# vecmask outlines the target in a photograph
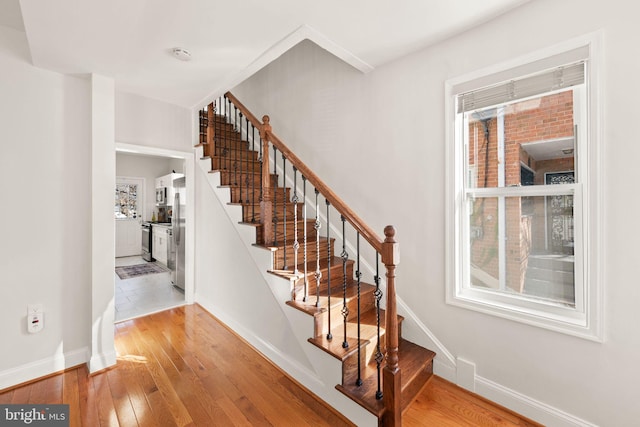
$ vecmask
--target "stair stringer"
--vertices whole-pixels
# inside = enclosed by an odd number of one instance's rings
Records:
[[[282,351],[215,307],[211,302],[198,298],[198,302],[215,315],[285,372],[343,415],[359,426],[377,426],[378,420],[375,416],[337,390],[335,386],[341,383],[342,363],[325,352],[308,343],[313,327],[313,318],[285,304],[291,297],[291,286],[289,281],[268,273],[272,266],[272,255],[269,250],[255,245],[255,231],[253,227],[241,224],[242,218],[242,207],[237,205],[229,205],[229,188],[220,187],[220,173],[210,173],[211,161],[203,157],[203,147],[196,147],[196,158],[203,159],[198,162],[200,168],[220,204],[264,279],[280,309],[288,320],[290,328],[308,360],[312,369],[306,368],[305,364],[290,357]]]

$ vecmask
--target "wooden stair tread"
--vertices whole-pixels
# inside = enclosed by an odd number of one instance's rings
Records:
[[[347,336],[348,347],[343,347],[343,336],[334,335],[331,340],[327,339],[326,334],[318,337],[308,339],[308,342],[316,346],[335,358],[341,361],[345,360],[349,357],[357,352],[358,344],[357,338]],[[360,343],[361,346],[365,346],[370,342],[361,338]]]
[[[309,342],[315,345],[336,358],[343,361],[358,349],[353,344],[358,342],[357,337],[357,319],[347,320],[347,341],[349,344],[349,348],[343,348],[342,343],[344,340],[344,325],[342,321],[332,326],[331,334],[333,338],[328,340],[325,333],[308,339]],[[377,325],[376,321],[377,317],[376,309],[374,308],[361,313],[360,341],[362,346],[371,343],[376,346],[377,340]],[[381,320],[380,333],[381,338],[385,335],[384,321],[386,313],[384,309],[380,309],[380,316]],[[403,317],[398,315],[398,323],[402,323]],[[342,299],[340,298],[339,306],[342,306]]]
[[[287,245],[285,248],[282,244],[282,242],[278,242],[276,245],[266,244],[267,245],[260,244],[257,246],[262,246],[267,247],[273,250],[291,249],[291,245]],[[326,245],[327,241],[326,237],[319,237],[320,245],[326,244],[324,245]],[[332,242],[336,240],[332,236],[329,240]],[[314,240],[314,246],[315,244],[315,238]],[[293,243],[293,241],[290,242]]]
[[[304,278],[305,264],[304,262],[298,264],[298,276],[295,275],[293,269],[281,270],[269,270],[269,273],[291,280],[296,280],[296,277],[301,280]],[[334,255],[331,259],[331,269],[343,266],[342,258]],[[316,261],[310,261],[306,263],[307,271],[307,276],[315,274],[316,266]],[[319,262],[319,268],[323,273],[323,277],[325,277],[325,273],[328,267],[328,263],[327,259],[321,259]],[[353,264],[355,260],[347,260],[348,264]],[[342,286],[342,282],[338,284]],[[336,288],[339,285],[335,284]]]
[[[416,395],[428,382],[432,375],[432,364],[435,353],[416,344],[401,338],[399,341],[399,347],[398,351],[399,359],[399,367],[401,371],[401,384],[402,398],[401,402],[403,412],[409,405],[415,396],[405,396],[406,392],[410,387],[415,386],[414,382],[421,377],[427,377],[423,384],[419,384],[415,393]],[[363,371],[362,377],[363,382],[361,386],[353,384],[336,385],[337,389],[375,415],[380,418],[384,411],[383,399],[378,400],[375,396],[377,388],[377,370],[375,362],[366,367],[366,377]],[[380,368],[384,368],[385,362],[383,361]]]
[[[328,294],[326,289],[321,289],[318,306],[316,308],[316,302],[318,298],[315,292],[309,292],[308,301],[303,301],[301,295],[295,300],[287,300],[286,304],[313,315],[317,315],[320,311],[326,311],[328,307]],[[336,310],[343,306],[344,295],[342,287],[332,287],[331,294],[331,309]],[[347,287],[346,297],[348,302],[357,298],[357,286],[352,284]],[[361,283],[361,298],[366,294],[375,292],[375,286],[365,283]],[[363,317],[369,310],[362,312],[361,318],[365,321],[370,321],[369,317]],[[310,287],[315,288],[315,284]]]

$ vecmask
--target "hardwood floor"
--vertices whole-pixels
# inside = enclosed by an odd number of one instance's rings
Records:
[[[116,324],[116,347],[119,362],[115,368],[90,376],[84,366],[0,393],[0,404],[15,403],[51,404],[66,403],[70,405],[70,426],[270,426],[348,426],[353,425],[326,406],[275,367],[198,305],[177,308]],[[531,422],[468,393],[437,377],[426,387],[404,415],[403,426],[535,426]]]

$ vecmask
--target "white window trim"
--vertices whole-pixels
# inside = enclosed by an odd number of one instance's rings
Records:
[[[601,76],[603,68],[602,42],[603,34],[599,31],[484,69],[445,81],[446,201],[446,303],[598,342],[605,341],[604,332],[603,252],[602,222],[604,206],[602,193],[603,159],[603,124],[601,88]],[[464,198],[462,193],[464,174],[464,149],[460,134],[455,132],[456,117],[455,98],[458,93],[555,66],[554,62],[566,62],[577,59],[585,59],[589,62],[586,78],[588,89],[587,98],[588,135],[579,135],[582,151],[581,158],[576,159],[576,167],[586,167],[589,174],[582,174],[581,185],[561,185],[551,191],[571,191],[574,195],[574,205],[579,203],[583,212],[576,216],[576,229],[581,231],[577,245],[584,249],[580,263],[576,263],[576,283],[584,283],[584,287],[575,309],[534,301],[525,297],[507,295],[493,291],[462,286],[463,269],[462,260],[466,245],[457,243],[469,232],[462,229],[468,221],[461,221],[461,203]],[[586,52],[588,57],[572,58],[576,51]],[[530,186],[531,196],[540,190]],[[473,192],[481,193],[492,189],[477,189]],[[546,187],[545,196],[550,191]]]

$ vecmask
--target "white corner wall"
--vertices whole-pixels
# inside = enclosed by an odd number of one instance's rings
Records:
[[[91,84],[91,208],[92,215],[91,244],[92,257],[91,262],[91,295],[92,317],[91,322],[92,338],[91,355],[89,363],[89,371],[93,373],[112,366],[116,363],[116,354],[114,340],[114,327],[115,311],[114,296],[115,292],[114,279],[115,257],[115,220],[113,214],[113,199],[108,195],[112,195],[115,188],[115,143],[114,136],[115,122],[114,79],[93,73],[90,78]]]
[[[637,244],[640,234],[632,219],[640,204],[634,194],[637,157],[640,153],[637,134],[635,99],[640,96],[640,58],[636,52],[640,34],[628,1],[536,0],[448,41],[393,62],[363,75],[308,41],[297,46],[231,91],[258,117],[269,113],[274,131],[368,223],[379,231],[389,222],[397,227],[402,259],[398,267],[398,294],[422,323],[430,328],[453,356],[477,367],[471,381],[478,393],[545,424],[557,426],[596,425],[635,425],[640,416],[634,385],[640,381],[640,335],[636,329],[640,290],[636,278],[640,276]],[[451,306],[445,304],[444,180],[445,176],[444,81],[498,63],[598,30],[603,30],[605,58],[602,89],[605,216],[604,233],[605,343],[597,343]]]
[[[0,353],[0,389],[87,361],[91,340],[91,189],[90,169],[91,159],[91,90],[89,79],[61,75],[30,66],[25,33],[0,26],[0,173],[3,191],[3,205],[0,215],[3,230],[0,248],[0,339],[3,349]],[[28,334],[26,327],[27,304],[42,303],[44,310],[44,328],[39,334]]]
[[[180,151],[192,151],[192,114],[191,110],[183,107],[133,94],[116,92],[115,99],[115,120],[116,124],[115,139],[118,143],[124,143]]]
[[[227,203],[217,198],[208,181],[209,176],[196,166],[195,180],[196,186],[196,220],[195,277],[196,281],[195,300],[212,313],[257,347],[261,347],[258,341],[302,365],[307,365],[304,354],[290,332],[290,327],[288,323],[263,276],[233,224],[234,219],[229,218],[222,203]],[[264,270],[269,269],[270,254],[264,250],[264,256],[267,261]],[[256,232],[253,227],[246,226],[243,232],[251,234]],[[282,281],[283,291],[287,292],[288,283]],[[240,206],[233,206],[237,214],[240,215]],[[234,221],[238,223],[242,217],[238,216]],[[312,323],[310,318],[310,336]]]

